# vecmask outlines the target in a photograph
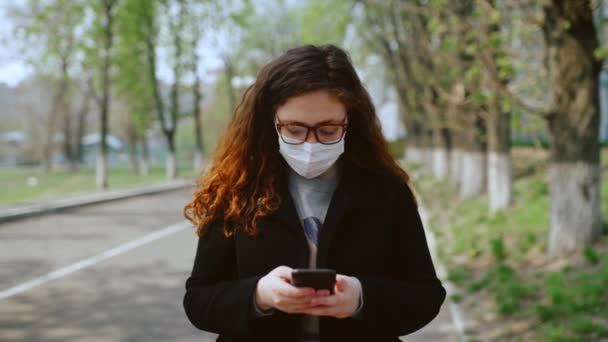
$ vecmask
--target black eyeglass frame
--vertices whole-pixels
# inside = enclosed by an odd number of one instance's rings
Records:
[[[275,123],[276,128],[278,134],[283,142],[292,145],[298,145],[302,144],[308,140],[309,135],[312,130],[318,143],[325,145],[331,145],[339,143],[344,137],[347,131],[348,124],[347,122],[339,123],[321,123],[313,126],[309,126],[304,124],[298,123],[281,123],[280,121]],[[287,142],[284,138],[281,133],[281,127],[290,126],[290,125],[302,127],[307,129],[306,135],[302,142],[296,143]],[[319,138],[318,134],[317,129],[326,126],[341,126],[343,130],[341,135],[339,139],[334,142],[322,142]]]

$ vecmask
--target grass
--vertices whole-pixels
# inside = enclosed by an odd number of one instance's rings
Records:
[[[97,191],[95,180],[95,170],[91,168],[82,168],[78,171],[72,172],[65,170],[54,171],[47,174],[36,168],[20,168],[16,169],[0,169],[0,181],[3,185],[3,190],[0,194],[0,205],[15,205],[40,201],[45,201],[63,197]],[[160,167],[151,168],[149,174],[144,176],[134,174],[126,167],[109,169],[108,181],[110,189],[125,189],[140,186],[147,184],[160,183],[166,180],[164,168]],[[194,176],[193,167],[188,165],[180,165],[177,172],[180,178]],[[34,181],[36,185],[32,185]]]
[[[488,214],[488,196],[484,195],[465,200],[459,200],[457,188],[448,181],[438,181],[425,174],[415,179],[415,185],[430,213],[430,225],[438,239],[439,257],[448,269],[448,278],[458,287],[451,299],[460,303],[482,322],[479,328],[478,340],[504,340],[573,341],[591,341],[608,337],[608,243],[606,238],[578,253],[560,259],[549,259],[546,254],[549,220],[549,198],[546,173],[548,163],[546,157],[530,158],[527,150],[523,156],[514,149],[514,202],[511,207],[494,215]],[[608,182],[601,182],[603,218],[608,220]],[[608,168],[604,167],[602,178],[608,179]],[[608,151],[603,151],[602,161],[608,160]],[[489,337],[489,330],[500,331]],[[494,321],[482,317],[495,315]],[[477,305],[485,301],[487,305]]]

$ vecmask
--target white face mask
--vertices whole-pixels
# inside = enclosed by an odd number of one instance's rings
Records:
[[[344,151],[344,138],[336,144],[326,145],[319,143],[311,143],[305,142],[298,145],[294,145],[286,143],[279,136],[280,153],[293,170],[304,177],[309,179],[317,177],[330,168]],[[290,140],[286,136],[285,140]]]

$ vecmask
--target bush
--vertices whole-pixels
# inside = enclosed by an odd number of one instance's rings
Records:
[[[470,279],[471,278],[471,274],[470,273],[466,268],[462,267],[457,267],[459,268],[454,268],[449,270],[448,273],[448,280],[449,280],[456,284],[461,284]]]
[[[593,264],[594,265],[598,263],[599,261],[599,257],[598,255],[593,248],[588,246],[589,247],[585,247],[583,252],[585,259],[589,264]]]
[[[505,256],[505,251],[504,244],[502,238],[495,238],[490,241],[492,254],[496,260],[500,261],[504,260]]]

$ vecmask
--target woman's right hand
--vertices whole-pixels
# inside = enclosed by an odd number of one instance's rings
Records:
[[[255,301],[259,308],[265,311],[274,308],[289,313],[298,313],[312,307],[311,301],[315,294],[315,289],[308,287],[297,287],[293,286],[291,276],[292,268],[285,266],[278,266],[258,281],[255,293]]]

